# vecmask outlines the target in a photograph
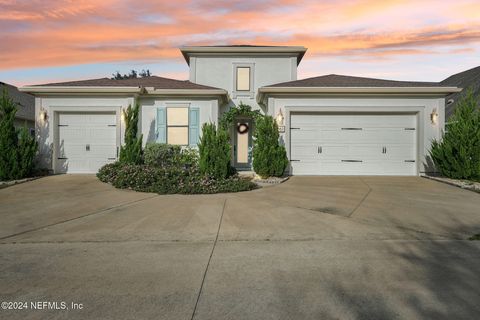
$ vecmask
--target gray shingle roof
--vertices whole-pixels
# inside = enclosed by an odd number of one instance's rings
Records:
[[[472,88],[475,94],[480,97],[480,66],[474,68],[455,74],[447,78],[440,83],[451,86],[456,86],[465,89],[461,92],[451,94],[446,97],[446,118],[448,119],[453,113],[458,102],[463,94],[465,94],[468,89]],[[478,102],[478,106],[480,109],[480,98]],[[453,101],[452,103],[448,103],[449,101]]]
[[[331,75],[326,75],[299,80],[275,84],[267,87],[430,87],[449,86],[446,84],[442,84],[435,82],[402,81],[388,80],[371,78],[348,76],[343,75],[329,74]]]
[[[204,90],[213,89],[219,89],[212,87],[197,84],[187,81],[166,78],[155,76],[130,79],[114,80],[109,78],[104,78],[85,80],[43,84],[37,86],[44,86],[89,87],[152,87],[156,89],[206,89]]]
[[[34,96],[27,93],[21,92],[14,86],[0,81],[0,91],[4,92],[3,91],[4,87],[7,90],[9,97],[13,99],[13,100],[20,105],[16,114],[16,117],[22,119],[30,120],[35,121],[35,100]]]

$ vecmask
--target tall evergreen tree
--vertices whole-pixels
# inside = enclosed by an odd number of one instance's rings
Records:
[[[0,99],[0,180],[11,180],[24,178],[32,174],[34,166],[34,161],[37,150],[37,143],[25,127],[17,130],[14,125],[15,116],[17,111],[17,104],[8,95],[5,88]]]
[[[288,164],[288,159],[286,153],[285,147],[279,144],[279,135],[277,123],[271,116],[266,116],[257,118],[255,130],[253,135],[254,139],[253,156],[253,167],[256,173],[263,178],[274,176],[282,176]]]
[[[202,135],[198,144],[199,150],[199,168],[201,173],[220,179],[226,178],[230,173],[230,145],[228,133],[220,127],[217,131],[215,124],[205,123],[202,127]]]
[[[19,172],[18,159],[18,151],[17,147],[18,143],[18,136],[14,125],[14,121],[17,110],[17,104],[9,97],[6,89],[4,89],[1,97],[0,98],[0,180],[12,180],[17,178]]]
[[[480,111],[476,108],[479,97],[475,96],[471,89],[462,98],[457,105],[454,114],[449,121],[446,133],[444,133],[441,141],[433,141],[430,154],[437,168],[443,176],[456,179],[463,179],[480,180]]]
[[[126,110],[124,115],[125,121],[125,144],[121,148],[120,153],[120,157],[119,161],[124,163],[137,164],[142,164],[142,145],[143,135],[138,136],[138,126],[140,105],[139,107],[138,101],[133,109],[130,105]]]

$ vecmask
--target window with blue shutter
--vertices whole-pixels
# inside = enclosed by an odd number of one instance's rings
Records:
[[[197,145],[199,141],[200,129],[200,112],[199,108],[191,107],[189,111],[189,145],[192,147]]]
[[[161,143],[165,143],[167,142],[166,137],[166,108],[164,107],[159,107],[158,109],[157,107],[156,127],[156,142]]]

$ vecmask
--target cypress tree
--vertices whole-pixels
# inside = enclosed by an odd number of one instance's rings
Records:
[[[125,144],[121,146],[120,153],[120,157],[119,161],[123,163],[136,164],[142,164],[142,145],[143,135],[138,136],[138,126],[140,105],[139,107],[138,101],[133,109],[130,105],[129,105],[125,113]]]
[[[461,99],[458,103],[454,113],[448,124],[447,130],[443,135],[441,141],[433,141],[430,155],[437,168],[443,176],[455,179],[459,179],[480,180],[480,112],[477,108],[478,97],[475,96],[471,89]]]
[[[219,179],[227,178],[231,171],[230,168],[230,150],[229,137],[227,132],[220,127],[217,131],[215,124],[205,123],[202,127],[202,135],[198,144],[199,150],[199,168],[201,173]]]
[[[256,173],[263,178],[274,176],[278,177],[282,176],[288,163],[285,147],[279,144],[279,136],[277,122],[270,116],[264,116],[257,119],[254,133],[253,162],[253,167]]]
[[[0,180],[10,180],[17,179],[19,175],[18,154],[18,137],[17,132],[14,126],[14,121],[17,110],[17,104],[9,97],[6,89],[4,88],[2,96],[0,98]]]

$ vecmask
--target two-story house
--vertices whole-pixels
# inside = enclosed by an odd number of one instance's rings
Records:
[[[432,140],[440,138],[445,122],[445,96],[462,89],[435,82],[410,82],[332,75],[297,80],[297,68],[307,49],[303,47],[275,46],[195,46],[180,49],[190,69],[188,82],[153,76],[139,79],[112,80],[107,78],[28,86],[20,89],[35,95],[36,125],[43,165],[57,172],[80,173],[94,173],[102,164],[117,160],[119,147],[123,143],[124,127],[121,110],[138,102],[141,107],[140,127],[145,143],[155,141],[161,143],[196,146],[200,137],[202,124],[207,122],[218,123],[222,113],[234,106],[243,103],[274,117],[279,124],[281,143],[285,144],[290,162],[289,174],[310,175],[415,175],[433,170],[427,154]],[[248,117],[239,117],[232,126],[233,164],[240,169],[250,169],[253,123]]]

